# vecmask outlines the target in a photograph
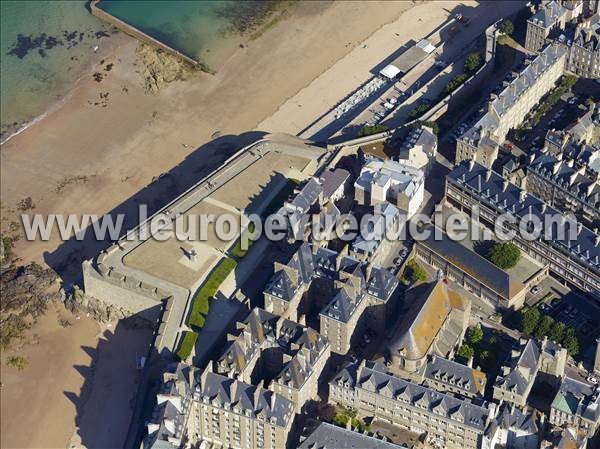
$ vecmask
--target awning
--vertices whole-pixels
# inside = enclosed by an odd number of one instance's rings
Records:
[[[380,74],[385,77],[389,79],[393,79],[401,72],[398,68],[393,65],[388,65],[380,71]]]

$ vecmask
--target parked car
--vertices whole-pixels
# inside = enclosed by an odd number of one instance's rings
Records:
[[[531,289],[531,293],[535,295],[536,294],[538,294],[541,290],[541,288],[540,287],[536,285],[537,286],[535,286]]]

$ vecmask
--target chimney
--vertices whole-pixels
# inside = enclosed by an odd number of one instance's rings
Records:
[[[365,277],[367,281],[370,279],[372,270],[372,264],[373,263],[369,262],[366,267],[366,270]]]
[[[598,234],[596,234],[595,237],[595,244],[596,246],[600,246],[600,235]]]
[[[522,190],[519,192],[519,196],[520,202],[524,202],[526,198],[527,194],[528,193],[524,190]]]
[[[509,186],[509,181],[505,179],[504,178],[502,185],[502,191],[505,192]]]
[[[474,168],[475,162],[472,158],[469,162],[469,171],[472,171]]]
[[[298,318],[298,324],[300,324],[304,326],[306,326],[305,314],[300,314]]]
[[[486,182],[490,180],[492,172],[491,169],[487,168],[485,174],[485,178]]]

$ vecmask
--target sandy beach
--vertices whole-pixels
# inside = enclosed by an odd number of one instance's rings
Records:
[[[342,2],[300,2],[292,15],[233,54],[214,76],[202,74],[190,80],[172,83],[156,95],[144,93],[140,72],[142,68],[135,52],[138,43],[127,36],[81,80],[61,107],[2,146],[1,151],[2,230],[17,222],[19,201],[30,196],[36,208],[28,213],[109,213],[161,175],[189,158],[197,148],[202,148],[193,160],[200,166],[190,170],[191,178],[206,165],[219,161],[219,149],[237,145],[236,136],[249,130],[298,132],[368,78],[370,70],[396,49],[412,39],[418,39],[442,22],[455,2],[439,2],[413,5],[410,1]],[[150,339],[145,331],[126,329],[117,335],[84,317],[69,328],[59,327],[55,313],[67,313],[61,306],[43,317],[34,329],[40,342],[22,349],[30,364],[22,371],[2,369],[2,447],[61,447],[74,446],[118,447],[127,429],[128,404],[135,386],[134,353]],[[15,252],[25,261],[45,262],[61,243],[55,235],[49,242],[16,242]],[[106,410],[121,409],[120,426],[112,427]],[[82,254],[60,254],[64,261],[77,268]],[[99,83],[91,75],[109,64],[114,64]],[[79,392],[87,379],[87,388],[84,402]],[[113,373],[127,374],[131,378],[117,379]],[[427,12],[427,24],[417,21]],[[89,366],[93,358],[98,357],[92,372]],[[117,350],[124,345],[129,349],[125,354]],[[61,265],[54,256],[52,268]],[[220,142],[212,146],[207,143],[216,138]],[[71,440],[76,425],[80,429]]]

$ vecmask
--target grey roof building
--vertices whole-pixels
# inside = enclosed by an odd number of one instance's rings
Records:
[[[483,396],[486,384],[486,375],[481,371],[437,355],[433,355],[421,370],[420,375],[424,384],[429,386],[435,390],[471,398]]]
[[[573,286],[600,299],[600,236],[588,228],[569,219],[557,210],[547,205],[541,200],[505,180],[498,174],[479,164],[465,162],[456,167],[446,178],[446,201],[454,207],[466,212],[471,211],[475,204],[479,207],[480,215],[485,218],[482,223],[493,228],[494,221],[498,216],[506,214],[516,222],[506,222],[509,230],[515,232],[513,242],[535,260],[549,266],[551,274]],[[534,240],[523,238],[518,228],[520,220],[535,215],[542,228],[528,227],[530,231],[539,231],[539,237]]]
[[[527,26],[525,48],[531,51],[537,51],[545,45],[546,39],[552,31],[559,29],[564,29],[568,16],[568,11],[559,0],[554,0],[550,1],[544,1],[538,10],[527,22]]]
[[[559,389],[551,405],[549,421],[556,426],[562,427],[566,425],[584,433],[591,437],[596,431],[600,422],[600,386],[591,385],[569,377],[564,377],[562,381]]]
[[[379,438],[372,434],[361,433],[333,425],[328,423],[322,422],[318,426],[297,448],[302,449],[363,449],[367,448],[372,449],[406,449],[405,447],[394,444],[388,441],[383,437]]]
[[[598,175],[592,176],[588,175],[586,166],[580,163],[575,165],[576,159],[565,158],[562,153],[555,155],[542,152],[534,152],[529,157],[527,190],[564,213],[573,213],[591,227],[600,227],[600,185]]]
[[[437,154],[438,140],[436,135],[430,127],[422,126],[412,130],[403,143],[399,151],[398,160],[402,162],[410,165],[427,173]]]
[[[188,444],[197,444],[202,441],[221,446],[251,449],[262,447],[274,449],[284,447],[292,426],[295,411],[293,403],[280,394],[214,373],[211,364],[203,371],[180,363],[174,370],[166,373],[157,399],[157,403],[148,427],[148,436],[144,439],[143,447],[147,449],[179,449]]]
[[[345,353],[349,348],[350,340],[356,329],[356,324],[367,308],[374,313],[373,319],[385,319],[385,311],[388,302],[400,282],[386,269],[363,262],[347,255],[304,242],[286,265],[276,262],[274,275],[264,290],[265,308],[269,312],[286,317],[294,321],[298,321],[298,309],[300,302],[308,292],[314,280],[319,279],[319,284],[326,285],[326,289],[308,300],[323,303],[319,317],[321,323],[320,333],[330,341],[332,351]]]
[[[520,349],[512,351],[511,358],[502,368],[501,374],[497,377],[494,385],[493,394],[494,399],[511,403],[520,407],[524,407],[538,372],[541,353],[538,343],[534,340],[530,338]]]
[[[377,363],[361,361],[361,363],[355,362],[345,366],[329,384],[331,402],[344,406],[356,408],[361,413],[384,420],[419,433],[425,433],[431,438],[441,441],[445,448],[475,448],[480,447],[483,435],[494,416],[495,405],[477,405],[467,400],[459,399],[398,377],[388,372],[385,366]]]
[[[541,429],[540,415],[536,410],[528,411],[524,411],[514,406],[514,404],[504,404],[501,408],[495,421],[488,432],[492,440],[498,446],[510,448],[516,447],[524,449],[539,449]]]
[[[177,449],[182,445],[187,436],[187,425],[192,399],[192,389],[190,385],[190,378],[193,378],[193,368],[183,364],[179,364],[171,370],[163,374],[163,382],[156,397],[157,402],[153,410],[151,418],[146,426],[148,434],[143,443],[143,449]]]
[[[247,383],[257,383],[257,379],[253,379],[253,374],[258,370],[262,375],[273,379],[269,388],[294,402],[296,410],[301,410],[307,400],[316,398],[319,376],[330,354],[328,341],[313,329],[270,313],[260,308],[254,308],[243,322],[238,324],[240,332],[233,340],[228,348],[215,364],[220,373]],[[273,357],[279,359],[283,363],[273,363]],[[265,355],[264,351],[269,351],[269,356]]]
[[[388,233],[392,230],[398,230],[400,226],[404,224],[400,210],[388,202],[375,205],[375,213],[373,219],[366,222],[360,233],[351,245],[351,255],[361,260],[365,260],[374,261],[380,258],[376,256],[382,255],[382,250],[388,247],[390,242],[387,238]]]
[[[559,45],[548,45],[540,54],[509,82],[505,82],[501,92],[493,95],[489,103],[487,112],[477,121],[475,125],[457,140],[456,157],[456,163],[466,160],[472,160],[490,168],[498,155],[498,146],[502,144],[509,130],[513,128],[517,128],[543,96],[555,86],[555,82],[563,75],[567,53],[567,49]]]

